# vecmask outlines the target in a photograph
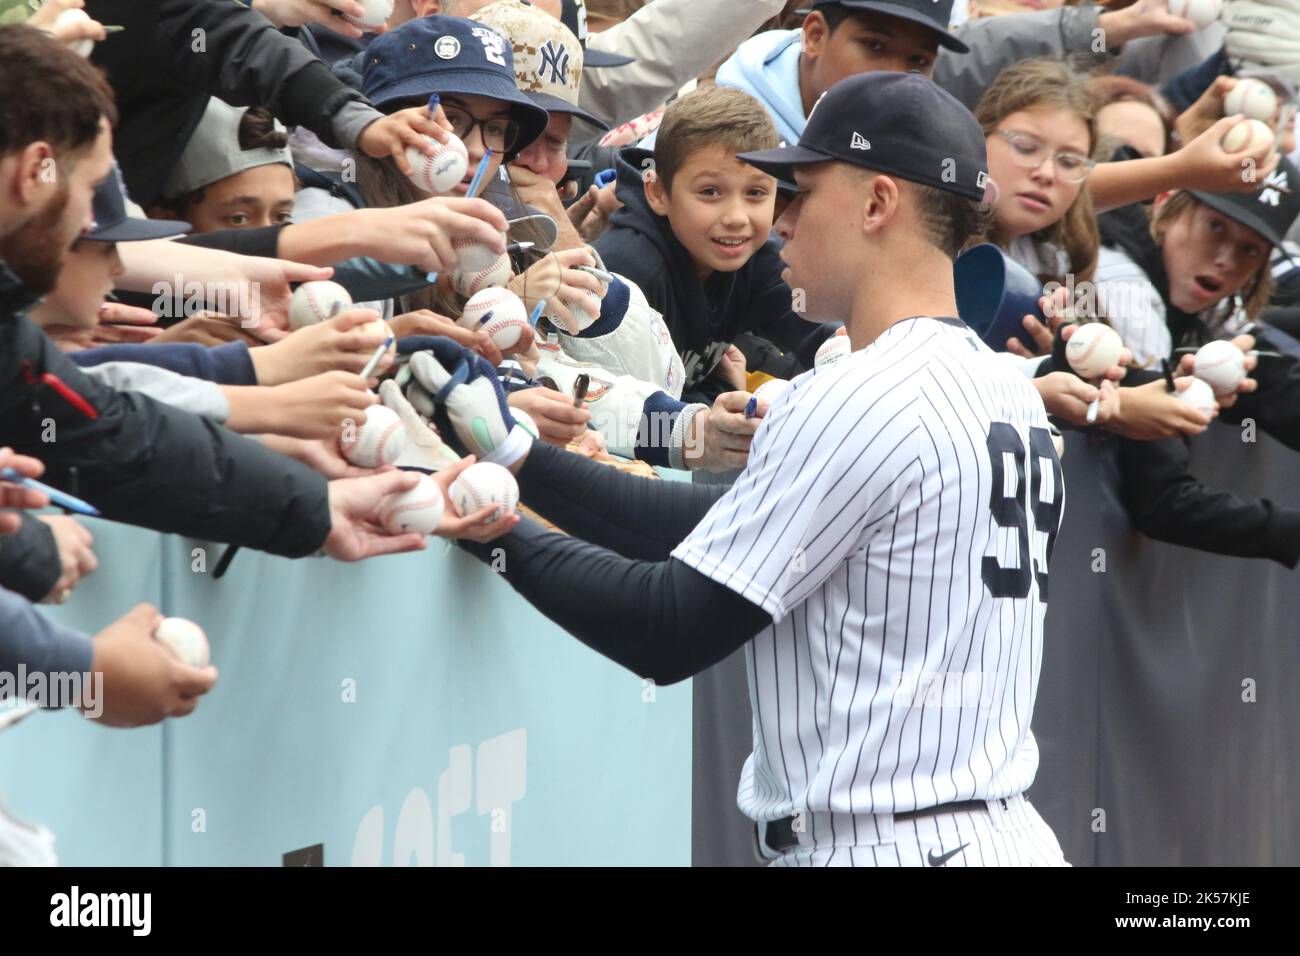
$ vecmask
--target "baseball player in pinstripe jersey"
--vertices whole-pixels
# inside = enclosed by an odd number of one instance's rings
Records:
[[[798,194],[778,223],[790,287],[806,296],[806,319],[845,322],[855,352],[839,362],[800,376],[763,416],[744,471],[730,489],[637,479],[516,436],[508,412],[488,391],[481,366],[451,347],[413,359],[415,378],[443,406],[445,424],[472,451],[515,470],[525,500],[572,535],[554,534],[525,519],[492,545],[462,544],[486,560],[504,547],[508,582],[582,641],[639,673],[662,681],[681,680],[746,645],[755,743],[741,774],[738,806],[755,821],[760,853],[778,865],[1064,865],[1056,837],[1023,797],[1039,761],[1030,726],[1041,659],[1049,559],[1062,512],[1064,486],[1044,407],[1030,383],[998,360],[956,316],[951,260],[982,223],[987,171],[981,128],[958,102],[920,74],[868,73],[838,83],[815,107],[799,145],[740,156],[760,169],[798,185]],[[482,441],[486,420],[497,437]]]

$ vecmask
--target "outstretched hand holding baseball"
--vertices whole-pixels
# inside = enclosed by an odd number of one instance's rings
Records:
[[[385,498],[412,489],[419,481],[419,474],[414,472],[392,471],[365,478],[342,479],[330,482],[328,491],[331,529],[322,549],[330,556],[341,561],[356,561],[380,555],[420,550],[425,549],[425,536],[416,532],[394,535],[385,530],[378,513]]]
[[[443,516],[436,531],[437,536],[449,539],[460,539],[486,543],[506,534],[518,524],[521,519],[520,515],[513,510],[503,513],[496,520],[488,521],[494,511],[499,510],[495,504],[488,504],[473,513],[462,516],[456,514],[450,491],[452,483],[468,468],[475,463],[474,456],[469,456],[452,466],[432,476],[434,481],[441,489],[447,501]]]

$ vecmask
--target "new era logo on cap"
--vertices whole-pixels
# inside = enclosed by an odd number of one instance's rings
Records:
[[[853,131],[849,148],[857,150],[870,150],[871,146],[870,142],[858,132]]]

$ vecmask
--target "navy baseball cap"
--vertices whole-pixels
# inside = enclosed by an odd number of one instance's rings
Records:
[[[1209,193],[1191,190],[1191,195],[1206,205],[1263,236],[1274,246],[1281,246],[1288,231],[1300,213],[1300,170],[1287,158],[1283,157],[1275,169],[1256,192]]]
[[[91,230],[78,238],[101,242],[120,242],[139,241],[172,237],[188,233],[192,228],[189,223],[167,220],[157,220],[130,217],[127,205],[125,188],[119,167],[114,160],[111,172],[95,191],[92,203],[93,224]]]
[[[815,104],[798,145],[738,154],[738,158],[786,182],[795,182],[794,167],[839,161],[982,201],[989,182],[985,136],[977,120],[959,101],[922,74],[874,71],[846,78],[827,91]]]
[[[377,108],[406,101],[426,101],[431,94],[481,95],[509,103],[521,133],[506,158],[517,154],[545,131],[549,120],[548,112],[525,97],[516,87],[511,42],[489,27],[467,19],[438,14],[405,22],[397,28],[377,36],[366,51],[363,75],[363,92]]]
[[[815,0],[811,7],[796,12],[803,14],[829,7],[840,7],[855,11],[870,11],[906,20],[928,28],[934,33],[939,44],[958,53],[969,53],[968,46],[948,32],[948,25],[951,19],[953,0]]]
[[[584,51],[584,67],[589,68],[615,67],[622,66],[635,62],[635,58],[588,48],[587,41],[589,35],[585,0],[562,0],[562,8],[561,21],[578,39]]]

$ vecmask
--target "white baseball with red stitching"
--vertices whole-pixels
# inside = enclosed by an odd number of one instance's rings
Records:
[[[468,169],[468,156],[464,143],[452,134],[446,144],[441,144],[429,136],[422,137],[435,146],[435,153],[431,156],[409,145],[406,150],[406,157],[412,169],[411,180],[420,190],[438,195],[450,193],[456,185],[462,181]]]
[[[347,290],[337,283],[327,280],[305,282],[294,291],[291,299],[289,313],[290,326],[295,330],[324,321],[351,307],[354,302]]]
[[[373,405],[366,410],[366,420],[363,425],[346,428],[340,438],[339,446],[344,458],[357,467],[375,468],[394,463],[405,449],[406,437],[405,427],[397,413],[383,405]]]
[[[380,516],[384,528],[393,534],[416,532],[428,535],[435,533],[442,519],[446,500],[441,489],[428,475],[420,475],[419,482],[412,490],[389,497],[381,507]]]
[[[453,287],[462,295],[471,297],[485,288],[505,286],[511,276],[510,260],[506,254],[496,255],[481,244],[471,239],[454,239],[453,245],[458,257],[458,265],[452,276]]]
[[[477,462],[460,474],[448,490],[451,501],[460,517],[465,517],[489,505],[497,506],[485,523],[489,523],[515,511],[519,498],[519,490],[515,478],[505,467],[489,462]]]
[[[457,322],[461,326],[472,331],[479,330],[487,332],[496,346],[503,350],[515,347],[528,323],[527,308],[521,299],[509,289],[493,287],[479,291],[470,298]]]

